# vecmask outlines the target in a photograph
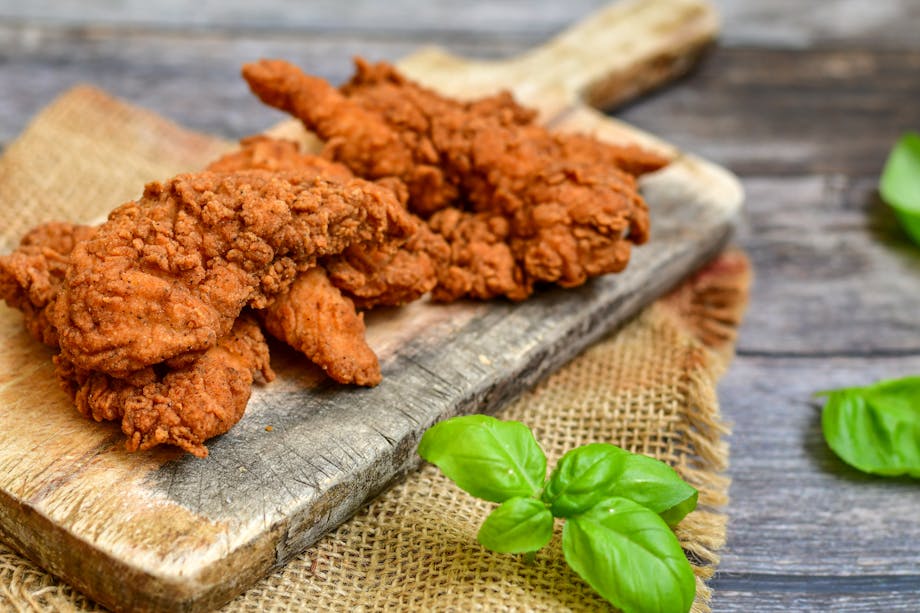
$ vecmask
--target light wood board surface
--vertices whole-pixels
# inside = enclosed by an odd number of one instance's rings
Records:
[[[616,103],[684,71],[713,36],[717,25],[709,6],[699,0],[660,0],[619,4],[600,12],[538,49],[508,62],[466,63],[435,50],[419,52],[400,63],[411,76],[454,95],[478,95],[508,86],[526,103],[537,106],[548,126],[654,147],[672,157],[671,165],[641,182],[654,220],[651,243],[636,250],[626,273],[599,279],[573,290],[550,290],[521,305],[499,302],[434,306],[424,302],[368,316],[368,339],[380,357],[385,382],[373,389],[348,389],[326,383],[291,353],[272,352],[278,381],[254,391],[245,418],[226,435],[209,442],[210,456],[203,461],[168,450],[131,454],[123,452],[118,427],[89,424],[74,412],[56,383],[47,351],[37,346],[20,327],[18,316],[7,308],[0,312],[0,374],[0,529],[20,549],[101,602],[116,609],[205,610],[225,601],[306,547],[419,461],[414,451],[419,437],[434,421],[462,413],[494,410],[668,289],[724,246],[737,218],[743,194],[736,180],[723,169],[596,112],[583,102]]]

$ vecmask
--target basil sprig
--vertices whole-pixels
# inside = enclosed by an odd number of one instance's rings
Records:
[[[822,426],[824,437],[831,449],[845,462],[863,472],[885,476],[907,475],[920,479],[920,377],[915,376],[881,382],[865,387],[846,388],[818,393],[827,397],[822,414]]]
[[[552,540],[554,517],[565,518],[562,543],[565,561],[606,600],[626,613],[645,611],[686,613],[695,598],[695,580],[691,567],[671,528],[696,507],[698,492],[682,480],[672,468],[653,458],[631,453],[613,445],[598,442],[567,451],[546,480],[546,458],[529,429],[521,423],[476,415],[449,419],[430,428],[419,443],[419,455],[437,466],[462,489],[480,498],[501,503],[486,519],[476,537],[483,546],[498,553],[533,553]]]
[[[898,141],[889,156],[882,174],[879,187],[882,198],[893,208],[899,221],[906,232],[916,244],[920,245],[920,134],[910,132],[903,135]]]

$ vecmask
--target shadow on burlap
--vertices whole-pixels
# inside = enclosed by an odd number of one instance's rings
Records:
[[[749,267],[743,254],[728,251],[667,297],[647,308],[630,323],[598,343],[509,406],[499,416],[529,424],[552,464],[568,449],[591,442],[608,442],[670,462],[700,493],[700,506],[679,525],[677,533],[698,575],[695,611],[709,611],[710,591],[704,582],[715,570],[725,538],[728,453],[716,395],[716,383],[730,359],[737,326],[747,298]],[[529,564],[522,557],[490,553],[475,542],[478,526],[494,506],[463,493],[431,466],[425,466],[367,505],[357,515],[225,607],[224,611],[351,610],[595,610],[609,607],[565,564],[561,549],[561,523],[551,543]],[[35,224],[52,218],[89,222],[116,204],[136,196],[143,183],[204,165],[229,147],[228,143],[186,131],[154,115],[116,101],[95,90],[80,87],[62,97],[40,115],[0,161],[0,185],[26,212],[2,232],[7,237],[16,237]],[[102,608],[0,543],[0,607],[16,610],[93,611]],[[55,158],[61,150],[86,152],[77,160]],[[8,238],[3,251],[15,244]]]

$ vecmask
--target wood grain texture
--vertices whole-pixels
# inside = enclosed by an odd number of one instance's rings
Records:
[[[893,213],[878,197],[875,178],[851,179],[841,175],[809,175],[785,178],[769,177],[748,178],[743,183],[752,205],[738,237],[745,244],[756,270],[770,271],[760,275],[752,290],[752,303],[738,344],[741,354],[821,356],[863,356],[868,359],[887,355],[920,354],[920,330],[916,305],[920,303],[920,252],[898,225]]]
[[[202,461],[169,449],[139,454],[124,453],[116,426],[94,427],[75,415],[53,376],[47,353],[19,329],[19,316],[8,309],[0,310],[1,337],[10,346],[0,353],[0,396],[0,530],[16,547],[106,605],[119,609],[199,611],[214,608],[306,547],[419,461],[414,451],[421,434],[437,420],[473,411],[493,411],[663,293],[723,247],[738,216],[742,193],[736,180],[722,169],[579,106],[581,88],[542,79],[539,87],[527,88],[528,71],[514,81],[525,104],[551,100],[542,107],[548,122],[561,129],[585,131],[616,140],[639,141],[659,148],[675,158],[667,168],[641,180],[655,226],[649,244],[635,251],[626,273],[598,279],[574,290],[550,290],[525,303],[460,303],[444,307],[421,303],[368,316],[368,340],[380,358],[385,381],[374,389],[347,389],[327,383],[288,352],[273,351],[277,381],[254,391],[244,419],[227,434],[209,442],[210,456]],[[632,3],[627,14],[637,41],[653,35],[661,44],[624,46],[622,59],[598,72],[582,61],[570,66],[569,75],[584,86],[641,67],[669,48],[668,35],[673,32],[675,53],[692,53],[711,36],[711,25],[688,39],[673,19],[662,19],[661,7],[697,7],[696,15],[707,17],[707,6],[693,0],[661,0],[654,4]],[[436,82],[441,69],[430,53],[409,59],[413,74],[424,82]],[[588,57],[570,41],[537,56],[550,66],[558,53],[561,61]],[[475,80],[484,91],[511,84],[504,74],[498,81]],[[649,76],[649,84],[672,73],[663,69]],[[577,40],[589,45],[599,42],[596,36]]]
[[[150,109],[189,128],[235,140],[258,132],[285,116],[259,103],[239,75],[242,64],[261,57],[284,57],[333,82],[341,82],[353,73],[352,55],[394,61],[416,50],[419,44],[432,41],[355,35],[314,34],[309,36],[263,34],[234,36],[162,34],[118,30],[98,33],[81,29],[68,30],[40,27],[16,27],[0,23],[0,82],[24,85],[0,88],[0,144],[8,144],[23,128],[31,117],[65,90],[85,82]],[[447,48],[463,56],[484,52],[497,56],[510,55],[542,41],[529,37],[523,40],[453,41]],[[200,103],[207,96],[207,104]]]
[[[192,11],[182,0],[160,0],[155,8],[142,0],[128,0],[115,3],[99,2],[82,3],[78,0],[45,0],[26,4],[6,1],[0,8],[0,16],[9,21],[64,26],[124,27],[172,30],[292,31],[325,33],[343,31],[365,34],[378,32],[418,34],[425,31],[441,33],[457,32],[465,35],[469,32],[505,34],[511,32],[532,32],[545,39],[552,32],[571,25],[573,18],[579,19],[608,3],[603,0],[575,0],[564,5],[547,3],[532,11],[521,11],[517,0],[475,0],[465,3],[461,11],[450,0],[437,0],[421,2],[384,3],[371,0],[350,1],[346,6],[335,0],[321,0],[299,3],[282,0],[271,0],[255,5],[245,0],[233,0],[217,3],[203,3]]]
[[[718,20],[711,6],[695,0],[669,0],[665,2],[618,2],[601,9],[538,48],[513,58],[488,61],[473,61],[450,55],[437,48],[422,50],[401,61],[400,65],[409,76],[430,76],[432,86],[455,97],[476,97],[499,88],[509,88],[516,98],[531,101],[545,119],[557,117],[562,109],[585,105],[593,107],[612,107],[685,73],[715,37],[718,29]]]
[[[734,449],[744,449],[744,454],[733,454],[730,472],[733,479],[731,490],[730,541],[722,557],[729,572],[849,577],[886,575],[911,576],[920,584],[917,552],[920,547],[920,487],[911,479],[882,479],[863,474],[842,463],[824,443],[820,425],[820,402],[812,397],[817,390],[867,384],[880,379],[920,373],[920,356],[866,360],[862,358],[752,358],[738,357],[720,387],[720,396],[734,427],[730,441]]]
[[[282,32],[316,33],[345,32],[376,36],[383,32],[390,37],[435,35],[441,40],[452,35],[461,38],[531,34],[544,39],[608,3],[603,0],[530,3],[531,10],[522,11],[519,0],[468,0],[459,11],[457,3],[450,0],[376,2],[361,0],[344,3],[330,0],[294,3],[284,0],[264,0],[256,4],[242,0],[198,4],[193,11],[181,0],[162,0],[154,7],[142,0],[113,2],[68,0],[46,0],[26,2],[7,0],[0,4],[0,18],[11,23],[63,27],[138,29],[176,31]],[[724,22],[723,42],[732,45],[750,45],[800,49],[819,44],[841,44],[896,48],[916,45],[916,23],[920,18],[920,6],[912,0],[827,0],[805,3],[795,0],[718,0],[714,2]]]
[[[632,124],[668,136],[669,140],[682,148],[695,151],[746,176],[820,174],[877,175],[893,142],[902,132],[920,125],[920,106],[907,102],[920,97],[920,43],[912,49],[883,51],[860,48],[791,50],[752,48],[717,48],[689,81],[620,112],[619,116]]]
[[[896,613],[915,613],[920,602],[920,592],[914,583],[890,582],[881,577],[873,586],[862,589],[854,589],[852,581],[823,581],[819,578],[795,576],[789,577],[775,577],[749,576],[740,587],[735,581],[714,581],[721,596],[717,609],[729,613],[747,613],[754,611],[769,613],[786,613],[790,611],[799,611],[865,613],[891,612]]]

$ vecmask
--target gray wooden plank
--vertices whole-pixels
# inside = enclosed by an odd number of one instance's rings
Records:
[[[712,608],[716,611],[730,613],[770,612],[785,613],[789,611],[823,613],[830,611],[837,613],[863,613],[894,612],[915,613],[920,607],[920,577],[912,577],[913,584],[899,586],[905,589],[891,589],[891,583],[882,578],[866,590],[854,590],[852,584],[835,578],[745,576],[740,581],[733,577],[717,577],[712,582],[715,592]]]
[[[713,0],[723,17],[725,23],[723,40],[724,44],[781,48],[803,49],[820,45],[856,48],[920,48],[920,39],[917,35],[917,25],[920,20],[920,4],[913,0],[822,0],[806,2],[799,0]]]
[[[61,92],[79,83],[90,83],[127,100],[153,110],[192,129],[235,139],[256,132],[285,116],[262,105],[250,92],[239,74],[242,64],[263,57],[284,57],[335,83],[344,80],[353,72],[352,57],[358,54],[376,60],[397,60],[418,48],[419,40],[365,36],[264,36],[231,38],[206,36],[158,35],[121,31],[99,36],[87,32],[38,29],[21,30],[0,24],[0,144],[6,144],[21,131],[29,118]],[[461,55],[510,55],[534,44],[534,40],[459,41],[452,41],[447,48]]]
[[[912,103],[920,98],[920,50],[870,51],[861,48],[788,50],[719,47],[702,63],[690,78],[642,99],[639,103],[617,112],[627,122],[668,137],[669,141],[714,160],[743,175],[795,175],[807,173],[877,174],[892,144],[904,131],[920,127],[920,105]]]
[[[124,0],[114,3],[103,0],[44,0],[26,3],[4,0],[0,4],[0,18],[10,21],[56,25],[81,25],[115,27],[139,27],[182,30],[203,28],[212,29],[324,32],[344,30],[363,33],[384,31],[394,33],[427,31],[441,33],[486,33],[533,32],[544,36],[587,15],[591,11],[609,3],[604,0],[575,0],[565,3],[543,2],[530,4],[525,8],[519,0],[475,0],[459,4],[449,0],[378,2],[371,0],[356,0],[345,3],[334,0],[314,0],[310,2],[293,2],[289,0],[271,0],[255,3],[239,0],[198,3],[193,10],[182,0],[161,0],[154,5],[143,0]]]
[[[8,22],[54,26],[123,27],[169,30],[295,31],[312,33],[338,31],[399,34],[425,32],[441,35],[466,35],[471,32],[507,35],[529,33],[546,37],[609,2],[605,0],[573,0],[564,3],[544,1],[527,4],[526,11],[519,0],[473,0],[459,4],[449,0],[376,2],[364,0],[345,3],[328,0],[296,3],[289,0],[266,0],[255,4],[244,0],[197,3],[193,11],[181,0],[163,0],[153,5],[142,0],[125,0],[115,3],[102,0],[47,0],[27,2],[4,0],[0,3],[0,19]],[[820,44],[899,48],[919,48],[915,25],[920,18],[920,5],[911,0],[878,0],[870,3],[857,0],[825,0],[805,3],[795,0],[714,0],[725,21],[723,43],[730,45],[754,45],[778,48],[803,48]]]
[[[744,179],[748,205],[739,240],[751,257],[756,273],[750,305],[739,341],[739,352],[751,354],[811,355],[854,355],[873,356],[912,353],[920,354],[920,322],[916,315],[916,306],[920,301],[920,248],[912,244],[899,226],[891,210],[877,197],[877,178],[848,178],[837,174],[794,177],[764,177]]]
[[[820,405],[812,397],[813,392],[829,388],[867,384],[877,380],[920,373],[920,356],[889,358],[782,359],[738,356],[719,388],[723,412],[734,427],[730,439],[732,459],[729,472],[732,477],[728,540],[720,567],[727,572],[760,575],[808,575],[850,577],[885,575],[920,577],[917,553],[920,548],[920,489],[916,480],[878,478],[855,471],[839,460],[824,443],[820,427]],[[841,581],[841,594],[847,581]]]

